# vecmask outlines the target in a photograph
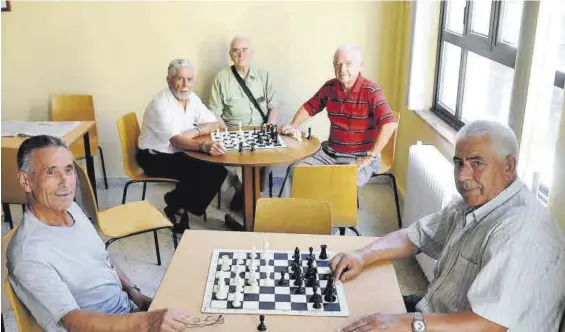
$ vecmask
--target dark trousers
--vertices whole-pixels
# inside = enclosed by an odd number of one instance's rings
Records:
[[[423,297],[413,294],[407,296],[403,296],[404,304],[405,302],[406,309],[408,313],[417,312],[416,307],[417,304],[422,298]]]
[[[138,163],[148,176],[172,178],[179,181],[174,191],[166,195],[166,204],[175,211],[183,207],[194,215],[202,216],[220,188],[225,179],[227,172],[224,166],[205,162],[193,158],[182,152],[171,154],[145,150],[139,150],[137,156]]]

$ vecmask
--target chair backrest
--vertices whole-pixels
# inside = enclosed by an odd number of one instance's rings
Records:
[[[4,288],[6,292],[13,310],[14,315],[16,322],[19,331],[32,332],[42,332],[42,329],[26,307],[19,299],[14,292],[10,283],[8,279],[5,279],[5,286]]]
[[[295,166],[291,192],[291,197],[324,201],[330,203],[332,208],[332,227],[349,227],[357,225],[357,174],[358,170],[356,165],[343,165],[321,166]]]
[[[17,326],[19,331],[32,332],[41,332],[42,330],[36,321],[21,301],[17,297],[13,291],[10,283],[7,278],[6,255],[8,246],[18,226],[16,226],[2,237],[1,245],[2,247],[2,273],[1,275],[2,279],[5,283],[4,291],[2,293],[2,312],[4,312],[11,307],[13,311]]]
[[[254,231],[259,232],[287,233],[310,234],[331,234],[332,223],[331,222],[331,205],[327,202],[307,199],[287,198],[262,198],[257,201],[255,218]]]
[[[381,171],[388,172],[392,166],[394,162],[395,151],[397,134],[398,128],[393,134],[381,152],[382,163],[383,167],[381,167]],[[400,113],[396,112],[393,112],[397,120],[398,126],[400,123]]]
[[[93,101],[93,97],[90,95],[52,95],[50,104],[51,120],[54,121],[96,121]],[[84,144],[82,140],[78,140],[69,147],[76,159],[81,159],[84,157]],[[96,125],[89,131],[90,138],[91,152],[94,154],[98,148],[97,130]]]
[[[1,152],[1,201],[4,203],[19,204],[23,204],[27,203],[27,198],[23,189],[21,188],[17,174],[18,174],[17,159],[17,149],[15,148],[2,147]]]
[[[144,173],[143,171],[137,163],[136,158],[138,138],[140,134],[140,128],[136,113],[131,112],[118,119],[117,124],[121,145],[124,170],[129,177],[134,179]]]
[[[98,210],[95,197],[90,181],[84,168],[75,160],[75,172],[77,176],[80,192],[82,202],[81,206],[86,215],[93,219],[97,226],[100,226],[98,222],[99,221]]]

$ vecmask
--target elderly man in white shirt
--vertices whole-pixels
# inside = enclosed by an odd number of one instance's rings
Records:
[[[138,144],[139,150],[137,156],[138,163],[148,176],[173,178],[179,180],[176,189],[165,195],[166,208],[165,213],[174,224],[176,230],[181,232],[188,227],[188,211],[198,216],[203,214],[225,179],[227,172],[223,166],[203,162],[187,155],[185,151],[189,150],[198,151],[216,156],[223,155],[225,151],[222,146],[214,142],[200,143],[194,140],[195,137],[208,134],[219,127],[216,117],[203,103],[193,91],[196,76],[195,69],[191,62],[183,59],[175,59],[169,64],[167,80],[169,88],[156,95],[146,109]],[[181,220],[177,223],[175,215],[181,211]]]
[[[534,331],[557,332],[565,304],[565,241],[559,226],[546,209],[516,175],[518,146],[516,136],[508,127],[490,121],[476,121],[465,126],[458,132],[454,160],[454,174],[457,188],[462,197],[455,200],[442,210],[418,220],[410,226],[382,237],[366,247],[347,254],[339,254],[329,263],[336,277],[345,282],[359,274],[364,266],[380,261],[404,258],[422,252],[438,260],[434,270],[434,277],[424,297],[417,300],[415,295],[405,297],[405,303],[410,314],[392,315],[379,313],[358,319],[341,331],[412,331],[416,332],[435,331],[492,331],[529,332]]]

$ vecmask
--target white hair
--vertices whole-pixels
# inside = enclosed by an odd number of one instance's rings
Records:
[[[337,49],[334,54],[334,61],[339,52],[345,53],[350,55],[360,62],[362,62],[362,53],[360,48],[354,45],[350,44],[341,44]]]
[[[479,120],[467,124],[458,131],[456,135],[456,142],[472,137],[488,136],[492,143],[492,148],[499,158],[501,160],[511,155],[517,158],[518,156],[518,142],[515,134],[509,127],[497,122],[483,120]]]
[[[251,47],[251,40],[248,36],[242,35],[237,35],[232,39],[230,43],[230,47],[228,51],[230,51],[233,47],[234,44],[236,40],[246,40],[249,44],[250,49]]]
[[[175,76],[178,69],[183,68],[194,68],[194,66],[189,60],[183,59],[174,59],[169,63],[168,68],[168,75],[167,77],[168,79]]]

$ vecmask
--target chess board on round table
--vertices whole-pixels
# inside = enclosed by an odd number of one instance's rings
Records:
[[[256,129],[254,130],[230,131],[215,131],[211,133],[212,141],[221,143],[227,151],[238,151],[241,143],[243,150],[252,150],[252,146],[256,149],[267,149],[282,148],[287,147],[278,133],[272,133],[268,131]]]
[[[349,312],[342,284],[338,280],[334,283],[336,300],[330,303],[322,296],[321,308],[315,309],[311,300],[313,293],[313,287],[308,287],[304,280],[304,294],[298,294],[292,273],[286,275],[287,285],[279,285],[281,271],[290,271],[293,260],[293,251],[267,250],[258,252],[256,260],[258,269],[254,272],[259,282],[259,291],[254,293],[246,281],[252,276],[249,267],[252,250],[215,249],[212,254],[201,312],[207,313],[299,315],[308,316],[348,316]],[[327,264],[333,255],[328,251],[328,258],[324,260],[319,258],[319,252],[314,251],[315,258],[314,265],[317,269],[316,279],[320,285],[317,294],[323,294],[327,284],[331,271]],[[238,273],[245,282],[243,297],[239,307],[234,307],[233,302],[236,291],[236,277]],[[225,281],[229,286],[228,297],[223,300],[217,299],[215,293],[220,280]],[[301,253],[302,269],[305,274],[309,253],[306,251]],[[229,256],[230,271],[222,271],[222,256]],[[245,266],[244,272],[240,272],[239,265]],[[238,258],[242,258],[242,263],[238,265]]]

